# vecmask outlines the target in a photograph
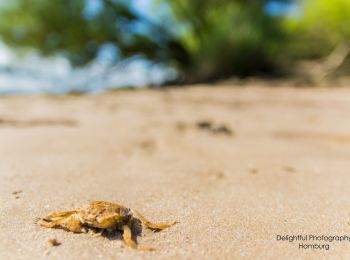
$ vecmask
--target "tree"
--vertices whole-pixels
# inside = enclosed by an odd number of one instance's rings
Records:
[[[155,62],[171,62],[175,67],[187,62],[187,54],[180,44],[161,25],[148,20],[140,15],[133,9],[128,1],[118,0],[101,0],[101,6],[97,13],[89,17],[84,12],[87,2],[83,0],[16,0],[2,7],[0,11],[0,34],[3,40],[12,46],[19,47],[30,46],[38,49],[46,55],[58,52],[62,53],[68,57],[74,65],[83,65],[94,59],[103,45],[110,44],[114,46],[119,54],[116,62],[138,55]]]
[[[271,74],[276,72],[278,68],[284,35],[280,26],[281,17],[273,17],[268,15],[265,10],[266,0],[190,0],[158,0],[154,8],[158,8],[162,4],[170,7],[171,13],[169,21],[150,20],[142,16],[133,9],[129,1],[123,0],[100,0],[101,6],[97,13],[91,16],[84,14],[86,0],[14,0],[4,5],[0,11],[0,35],[10,45],[19,47],[28,46],[37,48],[44,54],[59,52],[64,54],[76,65],[84,65],[95,58],[102,46],[108,44],[114,46],[118,54],[117,62],[138,55],[154,62],[161,63],[175,67],[179,71],[180,79],[186,83],[199,82],[224,78],[234,75],[242,76]]]
[[[279,65],[279,61],[284,34],[281,27],[281,18],[269,16],[265,10],[266,1],[252,0],[248,1],[238,0],[234,1],[226,0],[208,0],[204,1],[198,0],[174,0],[172,1],[162,0],[170,5],[177,22],[177,26],[182,28],[182,34],[178,37],[190,56],[190,64],[185,69],[184,80],[191,82],[211,80],[228,77],[233,75],[246,76],[260,74],[270,74],[275,72]]]
[[[350,1],[346,0],[339,0],[335,1],[329,0],[300,0],[299,2],[302,12],[300,17],[291,17],[287,20],[286,25],[287,30],[290,33],[292,41],[290,50],[296,58],[320,58],[327,55],[339,45],[350,47]]]
[[[293,17],[289,17],[286,22],[286,28],[289,33],[290,40],[286,48],[287,52],[292,60],[309,60],[305,63],[301,67],[302,72],[308,76],[313,81],[318,84],[326,81],[327,79],[344,74],[348,74],[350,66],[349,58],[350,54],[350,2],[347,0],[339,0],[335,1],[329,0],[300,0],[299,3],[302,8],[302,12],[299,16]]]

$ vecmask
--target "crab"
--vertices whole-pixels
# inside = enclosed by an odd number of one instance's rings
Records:
[[[88,228],[100,229],[102,234],[105,230],[109,231],[119,230],[123,232],[123,239],[126,244],[134,249],[143,250],[154,250],[157,248],[151,247],[141,247],[133,240],[132,231],[136,224],[141,222],[146,227],[153,230],[163,230],[177,223],[176,221],[169,223],[156,224],[149,221],[137,211],[134,211],[139,218],[134,218],[132,211],[127,207],[114,203],[102,201],[91,201],[88,205],[82,208],[78,208],[68,211],[64,211],[54,212],[41,219],[39,223],[42,227],[51,228],[59,227],[75,233],[86,233]]]

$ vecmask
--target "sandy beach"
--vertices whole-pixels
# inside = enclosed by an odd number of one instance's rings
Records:
[[[285,87],[277,88],[253,86],[238,88],[224,85],[218,86],[201,86],[185,88],[126,90],[94,95],[40,96],[0,96],[0,259],[282,259],[350,259],[350,241],[280,241],[277,236],[295,235],[338,236],[350,235],[350,106],[350,88],[299,88]],[[125,246],[120,237],[96,237],[90,234],[76,234],[59,229],[47,229],[36,224],[36,219],[56,210],[66,210],[85,205],[91,200],[103,200],[119,203],[139,211],[155,222],[179,221],[176,225],[159,233],[144,229],[138,240],[138,244],[157,246],[160,250],[152,252],[139,252]],[[320,244],[320,249],[300,248],[300,244]],[[53,247],[48,244],[52,237],[62,244]]]

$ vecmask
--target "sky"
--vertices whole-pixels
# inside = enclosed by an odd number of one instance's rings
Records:
[[[301,11],[300,8],[297,3],[285,3],[278,1],[269,1],[267,4],[265,9],[267,13],[274,16],[281,15],[297,16],[299,15]]]

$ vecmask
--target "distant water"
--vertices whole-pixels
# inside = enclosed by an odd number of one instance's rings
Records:
[[[175,72],[171,70],[160,67],[152,67],[147,66],[142,63],[135,62],[130,64],[127,68],[118,69],[108,72],[104,69],[100,68],[72,69],[62,74],[51,72],[43,72],[34,68],[30,70],[11,69],[7,69],[0,71],[0,95],[21,94],[38,94],[42,93],[57,94],[63,94],[71,92],[84,92],[95,93],[114,88],[129,87],[143,87],[149,85],[159,85],[167,79],[174,77]]]
[[[122,64],[112,67],[102,62],[96,62],[84,68],[72,68],[68,61],[61,57],[49,58],[43,58],[35,54],[28,55],[21,58],[15,57],[13,53],[7,49],[2,45],[0,45],[0,95],[31,94],[40,94],[44,93],[53,94],[63,94],[71,92],[82,92],[95,93],[110,89],[124,87],[143,87],[151,84],[156,85],[160,84],[167,80],[176,77],[176,72],[172,69],[157,65],[153,65],[149,62],[136,58],[123,65]]]
[[[48,66],[48,69],[44,71],[34,66],[31,68],[7,68],[0,70],[0,95],[29,94],[39,94],[43,93],[54,94],[63,94],[71,92],[82,92],[95,93],[115,88],[128,87],[143,87],[151,84],[156,85],[163,83],[166,79],[172,78],[176,75],[175,71],[158,66],[152,67],[140,61],[135,61],[123,68],[116,68],[109,71],[105,67],[94,66],[82,69],[70,69],[62,71],[55,70],[54,66]]]

